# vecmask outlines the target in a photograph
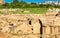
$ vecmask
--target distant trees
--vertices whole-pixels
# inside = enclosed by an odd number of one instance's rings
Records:
[[[23,1],[19,2],[18,0],[14,0],[13,2],[9,3],[5,3],[5,5],[1,6],[0,7],[1,8],[52,8],[52,7],[56,8],[60,8],[60,6],[58,5],[54,5],[54,6],[50,4],[37,4],[32,2],[30,3],[29,4]]]
[[[20,2],[18,0],[14,0],[13,3],[15,5],[16,5]]]

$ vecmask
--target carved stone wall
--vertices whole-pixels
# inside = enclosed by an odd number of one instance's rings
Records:
[[[0,38],[6,38],[4,37],[9,38],[42,38],[40,37],[45,38],[60,38],[60,17],[58,16],[51,15],[53,16],[50,15],[42,14],[14,14],[10,15],[0,15],[0,34],[5,36],[6,37],[0,36]],[[1,34],[2,33],[4,34]]]

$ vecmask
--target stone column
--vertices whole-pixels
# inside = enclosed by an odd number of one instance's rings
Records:
[[[55,34],[58,33],[58,27],[55,27]]]
[[[43,28],[43,33],[42,38],[46,38],[46,26],[41,27]]]
[[[46,34],[46,26],[43,26],[43,35]]]
[[[50,28],[51,27],[47,26],[45,32],[46,30],[46,34],[50,34]]]
[[[35,34],[39,33],[40,35],[40,25],[38,20],[34,20],[33,22],[32,20],[32,25],[34,30],[33,31],[34,35]]]

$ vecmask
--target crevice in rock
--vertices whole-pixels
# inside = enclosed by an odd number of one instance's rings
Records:
[[[32,29],[33,31],[33,28]]]
[[[31,19],[29,22],[30,26],[31,24]]]
[[[13,26],[13,24],[8,24],[11,26]]]
[[[58,14],[54,15],[56,16],[60,15]]]
[[[0,28],[1,31],[3,29],[1,28]]]
[[[20,20],[17,21],[20,22]]]
[[[3,29],[4,28],[0,28],[0,33]]]
[[[58,14],[54,15],[57,16],[60,14],[60,13],[59,11]]]
[[[41,37],[39,38],[42,38],[42,33],[43,35],[42,31],[43,33],[42,29],[43,31],[42,27],[43,25],[41,20],[39,19],[38,18],[40,26],[40,31]]]
[[[33,34],[33,30],[35,29],[31,28]]]

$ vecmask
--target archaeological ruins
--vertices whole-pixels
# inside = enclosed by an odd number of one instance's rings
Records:
[[[49,9],[46,14],[14,14],[4,15],[0,15],[0,38],[60,38],[60,10],[58,9]]]

